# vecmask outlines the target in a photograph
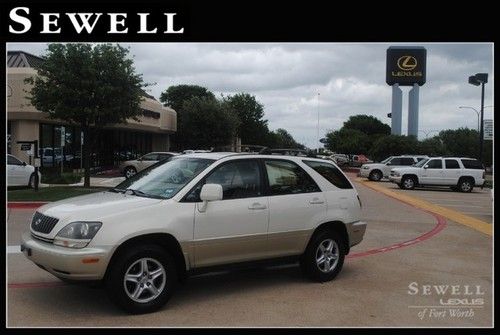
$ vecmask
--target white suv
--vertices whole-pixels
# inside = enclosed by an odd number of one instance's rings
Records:
[[[198,153],[176,156],[146,169],[108,191],[68,199],[41,206],[33,216],[29,232],[23,234],[21,248],[27,257],[43,269],[62,279],[76,281],[98,281],[104,283],[112,299],[120,306],[133,313],[150,312],[163,306],[172,294],[175,284],[194,271],[208,271],[215,266],[274,259],[299,261],[304,272],[314,280],[322,282],[331,280],[341,271],[344,259],[351,247],[361,242],[367,225],[361,220],[361,202],[353,185],[336,165],[325,160],[303,157],[225,153]]]
[[[367,178],[373,181],[379,181],[383,178],[389,178],[390,173],[393,168],[404,167],[411,166],[424,159],[429,158],[426,156],[409,156],[405,155],[403,156],[391,156],[385,159],[379,163],[373,163],[363,164],[360,169],[358,176]]]
[[[475,159],[469,158],[443,157],[434,157],[420,161],[414,167],[398,168],[391,170],[390,181],[396,183],[400,188],[409,190],[419,186],[449,186],[453,190],[458,190],[462,192],[471,192],[474,186],[479,186],[483,187],[485,180],[485,169],[481,162]]]

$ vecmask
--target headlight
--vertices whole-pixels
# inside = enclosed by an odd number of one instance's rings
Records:
[[[88,244],[96,234],[102,225],[102,222],[72,222],[67,225],[58,232],[54,239],[53,244],[73,248],[83,248],[88,245]]]

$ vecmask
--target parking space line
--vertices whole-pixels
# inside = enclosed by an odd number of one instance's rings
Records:
[[[421,199],[396,192],[390,190],[373,182],[364,180],[360,178],[356,178],[355,181],[374,190],[401,201],[414,206],[445,217],[453,221],[471,228],[488,235],[493,236],[493,231],[492,224],[480,220],[470,216],[466,215],[461,212],[440,206],[431,203]]]

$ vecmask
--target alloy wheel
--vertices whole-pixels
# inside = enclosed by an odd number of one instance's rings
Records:
[[[141,258],[130,265],[125,274],[123,281],[125,291],[129,298],[140,303],[146,303],[155,299],[160,295],[165,287],[166,281],[166,272],[162,264],[153,258]]]
[[[337,265],[339,260],[339,249],[338,245],[335,240],[331,239],[324,239],[319,245],[316,251],[316,263],[318,267],[322,272],[327,273],[333,271]]]

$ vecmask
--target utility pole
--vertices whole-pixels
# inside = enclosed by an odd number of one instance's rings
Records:
[[[320,93],[318,92],[317,109],[317,153],[319,154],[320,145],[319,138],[320,140],[319,135],[319,103]]]

